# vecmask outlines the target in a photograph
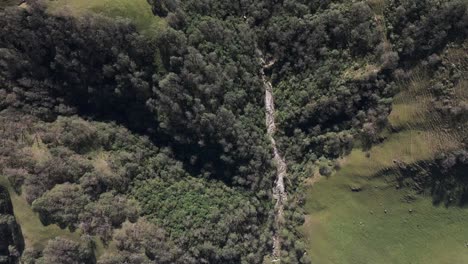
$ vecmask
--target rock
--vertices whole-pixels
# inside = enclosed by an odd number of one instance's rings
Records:
[[[354,192],[358,192],[362,191],[362,187],[360,186],[356,186],[352,185],[354,186],[350,186],[351,191]]]

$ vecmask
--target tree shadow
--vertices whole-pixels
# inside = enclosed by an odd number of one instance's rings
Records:
[[[432,203],[437,206],[442,205],[449,207],[451,206],[468,207],[468,164],[461,162],[457,162],[448,167],[444,167],[440,162],[433,160],[423,161],[410,164],[406,164],[400,161],[394,161],[396,167],[384,169],[375,174],[375,177],[384,178],[390,181],[395,181],[397,188],[409,188],[420,194],[430,195],[432,199]]]
[[[24,238],[22,234],[21,227],[16,221],[14,216],[13,207],[8,190],[4,187],[0,185],[0,253],[0,260],[4,255],[6,259],[6,263],[18,263],[19,258],[24,250],[25,245]]]

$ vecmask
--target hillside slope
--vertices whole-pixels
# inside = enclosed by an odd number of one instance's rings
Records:
[[[400,91],[395,97],[392,111],[389,117],[389,130],[383,134],[384,140],[367,151],[354,150],[340,162],[340,169],[328,178],[324,178],[313,186],[306,187],[306,221],[302,229],[308,243],[309,253],[317,263],[464,263],[468,261],[465,220],[468,213],[468,182],[465,177],[468,168],[467,151],[468,120],[467,116],[468,90],[466,77],[468,73],[468,51],[466,42],[444,50],[438,65],[435,69],[415,68],[409,80],[400,82]],[[443,87],[437,85],[441,82],[451,82]]]

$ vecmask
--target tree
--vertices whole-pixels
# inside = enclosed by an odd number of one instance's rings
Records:
[[[112,233],[114,229],[120,227],[122,223],[128,220],[134,223],[138,217],[138,206],[136,202],[114,192],[108,192],[100,195],[98,200],[87,204],[79,217],[80,221],[80,226],[84,232],[97,235],[106,243],[112,238]]]
[[[92,252],[89,247],[68,239],[58,237],[52,240],[49,240],[46,246],[43,251],[43,260],[45,263],[56,264],[84,264],[93,263]]]
[[[141,259],[143,255],[145,260],[154,263],[191,263],[189,259],[183,257],[182,252],[173,242],[168,239],[164,231],[153,224],[149,223],[145,219],[141,218],[135,223],[125,222],[121,229],[116,232],[114,236],[114,240],[117,248],[120,252],[121,256],[120,258],[124,258],[127,253],[134,258]],[[147,263],[143,261],[140,263]],[[128,254],[126,258],[129,258]]]
[[[66,183],[64,184],[59,184],[46,193],[41,197],[34,201],[32,205],[33,210],[39,213],[42,222],[46,224],[56,223],[62,228],[68,227],[73,230],[77,227],[80,212],[82,212],[85,207],[90,201],[88,196],[83,191],[79,185],[75,184]]]

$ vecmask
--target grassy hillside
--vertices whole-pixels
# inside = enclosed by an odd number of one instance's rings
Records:
[[[118,17],[129,19],[136,25],[138,29],[149,34],[153,34],[163,27],[165,27],[165,20],[153,15],[151,7],[146,0],[70,0],[49,0],[49,6],[52,12],[62,12],[68,10],[73,14],[79,16],[88,11],[101,14],[115,18]]]
[[[7,187],[9,191],[14,210],[14,214],[23,234],[25,242],[27,248],[31,248],[42,249],[46,245],[48,240],[59,236],[79,240],[79,232],[72,233],[65,229],[61,229],[56,225],[44,226],[40,220],[38,214],[34,213],[30,206],[28,204],[24,197],[15,193],[6,179],[2,176],[0,176],[0,185]]]
[[[468,259],[468,253],[465,245],[466,241],[465,222],[467,210],[459,208],[446,208],[442,206],[434,207],[430,198],[424,197],[419,197],[411,203],[404,202],[406,195],[411,195],[410,191],[400,191],[384,181],[371,181],[374,186],[366,185],[364,190],[358,193],[352,193],[344,180],[337,175],[332,180],[319,182],[308,194],[308,200],[307,211],[310,213],[303,228],[309,245],[309,253],[316,263],[445,263],[466,263]],[[349,180],[354,185],[356,181]]]
[[[5,176],[0,175],[0,185],[4,186],[9,192],[16,220],[21,227],[25,243],[26,248],[43,249],[49,239],[52,239],[59,236],[65,237],[78,240],[80,236],[79,232],[70,233],[68,229],[62,229],[56,225],[51,225],[45,226],[42,224],[38,214],[33,211],[31,207],[27,202],[24,196],[19,194],[13,190],[13,188],[8,180]],[[42,143],[36,143],[27,149],[38,162],[42,162],[50,156],[48,149]]]
[[[59,237],[65,238],[76,241],[81,241],[82,230],[78,229],[72,232],[68,229],[61,228],[56,224],[52,224],[44,225],[41,220],[39,214],[33,211],[32,207],[28,204],[24,190],[20,193],[15,191],[11,183],[6,176],[0,174],[0,185],[5,187],[9,192],[16,220],[19,225],[20,225],[25,244],[25,248],[39,250],[43,250],[49,240]],[[52,158],[51,150],[39,138],[36,140],[32,140],[32,144],[24,146],[20,139],[17,143],[18,147],[23,146],[24,153],[29,153],[33,160],[39,164],[43,164]],[[91,153],[89,159],[92,165],[101,173],[105,173],[109,169],[105,158],[109,155],[100,151]],[[106,252],[114,250],[114,244],[111,243],[105,247],[102,241],[96,237],[94,238],[95,246],[94,250],[97,257]],[[10,127],[15,127],[15,124],[7,122],[5,118],[0,121]],[[27,134],[28,142],[35,136]],[[8,140],[9,136],[5,136],[3,140]],[[2,118],[4,117],[5,113],[2,113]]]
[[[0,185],[5,187],[9,192],[12,204],[14,209],[14,213],[17,223],[20,225],[22,234],[25,242],[25,248],[32,248],[38,250],[42,250],[46,246],[48,241],[57,237],[61,237],[77,241],[80,241],[80,237],[82,233],[80,229],[72,232],[67,229],[61,229],[57,224],[51,224],[46,226],[42,223],[38,214],[32,210],[31,206],[27,202],[23,194],[19,194],[14,191],[9,181],[2,175],[0,175]],[[96,238],[94,240],[96,244],[95,252],[96,256],[101,256],[104,252],[114,250],[114,245],[112,244],[105,248],[102,241]],[[38,146],[36,143],[31,149],[32,154],[39,159],[45,159],[48,152],[43,146]],[[99,157],[95,159],[99,163]]]
[[[308,247],[308,251],[315,263],[325,264],[332,263],[414,263],[468,263],[466,216],[468,212],[468,208],[464,207],[436,205],[431,195],[421,195],[411,188],[404,188],[397,183],[399,164],[413,164],[433,160],[438,153],[460,148],[464,136],[467,132],[467,123],[454,124],[437,114],[434,107],[434,96],[428,89],[431,79],[422,71],[416,71],[410,81],[400,83],[401,91],[395,98],[392,112],[389,118],[393,132],[387,132],[386,140],[367,152],[357,149],[341,161],[342,167],[338,172],[328,178],[323,178],[313,186],[306,186],[306,221],[302,228]],[[466,94],[468,87],[465,81],[461,81],[454,89],[454,99],[467,102]],[[449,50],[449,56],[461,50]]]
[[[1,0],[0,3],[0,9],[4,8],[8,6],[10,6],[17,5],[19,1],[15,0]]]

